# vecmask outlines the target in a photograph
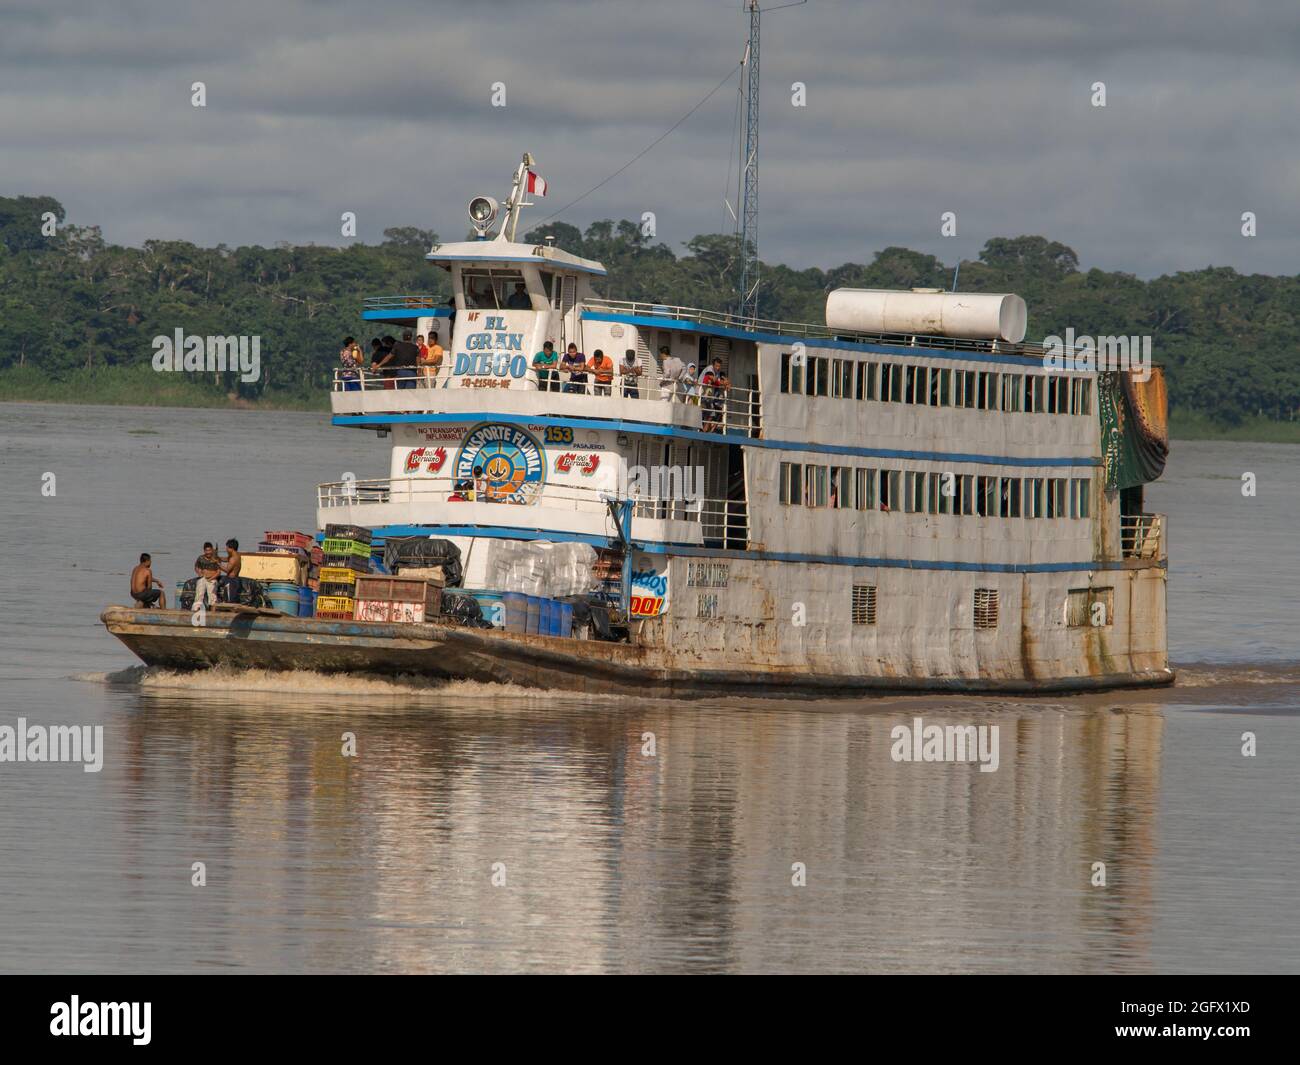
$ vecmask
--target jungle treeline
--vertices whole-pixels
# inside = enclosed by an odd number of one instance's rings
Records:
[[[273,405],[322,406],[342,336],[351,334],[366,342],[375,331],[358,319],[365,296],[423,293],[447,296],[447,276],[422,258],[438,235],[417,227],[388,228],[380,245],[199,247],[188,242],[151,240],[136,248],[107,244],[98,227],[69,224],[61,204],[49,197],[0,198],[0,398],[123,399],[112,383],[126,381],[125,396],[149,404],[170,393],[149,377],[155,335],[260,335],[262,375],[252,383],[232,375],[188,379],[180,402],[221,404],[234,398]],[[1074,329],[1078,335],[1151,335],[1155,361],[1165,367],[1173,411],[1225,429],[1256,420],[1293,421],[1300,406],[1300,361],[1295,358],[1300,277],[1243,275],[1228,267],[1209,267],[1150,279],[1081,267],[1072,248],[1038,235],[987,240],[977,260],[960,262],[961,290],[1018,292],[1028,302],[1030,340]],[[581,229],[560,222],[532,230],[523,238],[531,243],[553,235],[559,247],[606,264],[607,297],[727,310],[735,303],[739,241],[731,235],[699,235],[680,252],[645,236],[637,222],[605,220]],[[769,319],[822,322],[826,293],[835,287],[950,288],[955,265],[903,247],[886,247],[869,263],[847,263],[827,269],[762,264],[759,315]]]

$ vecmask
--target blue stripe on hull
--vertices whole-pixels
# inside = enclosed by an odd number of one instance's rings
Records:
[[[392,424],[475,424],[486,421],[525,425],[563,426],[689,439],[715,443],[731,443],[751,447],[821,454],[941,462],[1024,467],[1097,467],[1102,465],[1102,458],[1044,457],[1027,457],[871,448],[753,438],[741,433],[708,433],[676,427],[616,419],[571,418],[486,412],[460,414],[436,414],[333,415],[332,424],[343,426],[386,426]]]
[[[634,541],[635,549],[649,553],[699,557],[747,559],[751,560],[937,571],[1023,573],[1082,572],[1125,569],[1129,568],[1123,561],[1091,561],[1025,564],[955,562],[736,550],[689,545]],[[417,525],[377,527],[374,531],[376,538],[411,536],[477,536],[513,539],[587,543],[597,547],[610,547],[611,537],[566,532],[493,526]]]

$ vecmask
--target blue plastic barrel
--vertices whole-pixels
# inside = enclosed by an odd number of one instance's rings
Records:
[[[505,627],[507,631],[517,633],[526,633],[528,616],[528,597],[522,593],[506,592],[502,596],[505,609]]]
[[[496,628],[506,628],[505,608],[503,600],[503,593],[499,592],[474,589],[455,589],[458,591],[470,595],[478,604],[484,620]]]
[[[525,596],[527,604],[526,634],[536,635],[541,632],[541,598],[534,596]]]
[[[573,615],[573,604],[564,602],[556,602],[559,610],[557,635],[566,638],[570,637],[572,633]]]
[[[273,581],[266,584],[267,596],[272,606],[283,613],[292,616],[299,616],[300,604],[299,586],[295,582]]]

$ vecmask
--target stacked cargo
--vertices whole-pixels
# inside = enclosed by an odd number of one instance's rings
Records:
[[[326,526],[322,549],[320,580],[315,612],[315,617],[350,621],[355,616],[357,579],[370,573],[371,531],[360,526],[331,524]]]
[[[311,616],[313,595],[309,584],[315,544],[312,536],[300,531],[266,531],[256,552],[245,553],[242,557],[241,576],[262,582],[266,595],[273,607],[290,616]]]

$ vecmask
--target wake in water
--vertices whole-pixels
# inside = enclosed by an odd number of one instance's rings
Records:
[[[76,675],[73,679],[116,687],[198,696],[233,693],[252,693],[312,697],[327,695],[345,695],[408,700],[421,697],[480,699],[546,696],[546,692],[515,685],[468,681],[443,681],[410,675],[397,677],[363,674],[326,674],[309,671],[276,671],[256,669],[238,669],[221,666],[208,670],[188,672],[143,666],[134,666],[119,671]]]

